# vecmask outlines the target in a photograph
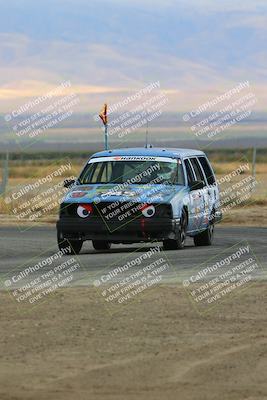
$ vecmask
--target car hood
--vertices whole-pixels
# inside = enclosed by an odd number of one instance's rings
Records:
[[[152,185],[147,184],[143,185],[127,185],[127,186],[115,184],[92,184],[88,185],[74,185],[65,196],[64,202],[73,203],[114,202],[118,201],[123,202],[159,203],[168,203],[178,193],[185,190],[185,187],[180,185],[160,185],[162,184]]]

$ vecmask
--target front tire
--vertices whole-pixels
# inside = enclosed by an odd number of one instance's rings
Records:
[[[71,255],[76,254],[77,256],[81,250],[83,243],[83,241],[79,240],[70,240],[64,239],[60,233],[58,231],[57,237],[58,247],[60,251],[64,252],[65,255]]]
[[[103,240],[94,240],[93,239],[92,244],[95,250],[110,250],[111,247],[111,243],[107,241]]]
[[[163,246],[164,250],[174,250],[183,249],[185,246],[186,235],[187,227],[187,216],[185,211],[183,210],[181,218],[178,236],[178,238],[174,240],[172,239],[168,239],[163,241]]]

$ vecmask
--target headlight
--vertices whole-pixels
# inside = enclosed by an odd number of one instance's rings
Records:
[[[93,208],[91,204],[81,204],[77,209],[77,213],[79,217],[83,218],[87,218],[91,213],[92,215],[93,209]]]
[[[146,205],[140,210],[142,210],[142,214],[146,217],[149,218],[154,216],[155,212],[155,207],[152,205]]]

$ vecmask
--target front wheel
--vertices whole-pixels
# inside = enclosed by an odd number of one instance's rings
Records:
[[[183,210],[180,222],[179,232],[178,234],[178,238],[174,240],[172,239],[168,239],[163,241],[163,246],[164,250],[172,250],[183,249],[185,246],[186,235],[187,227],[187,218],[185,210],[184,212]]]
[[[69,255],[78,254],[81,250],[83,243],[83,241],[79,240],[70,240],[64,239],[60,233],[58,233],[57,236],[58,247],[60,251],[62,251],[65,255]]]
[[[107,241],[103,240],[93,240],[92,243],[95,250],[109,250],[111,247],[111,243]]]

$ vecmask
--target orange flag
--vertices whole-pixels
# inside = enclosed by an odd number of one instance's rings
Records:
[[[104,104],[104,106],[99,115],[99,116],[101,119],[104,125],[107,125],[108,121],[107,110],[107,104]]]

